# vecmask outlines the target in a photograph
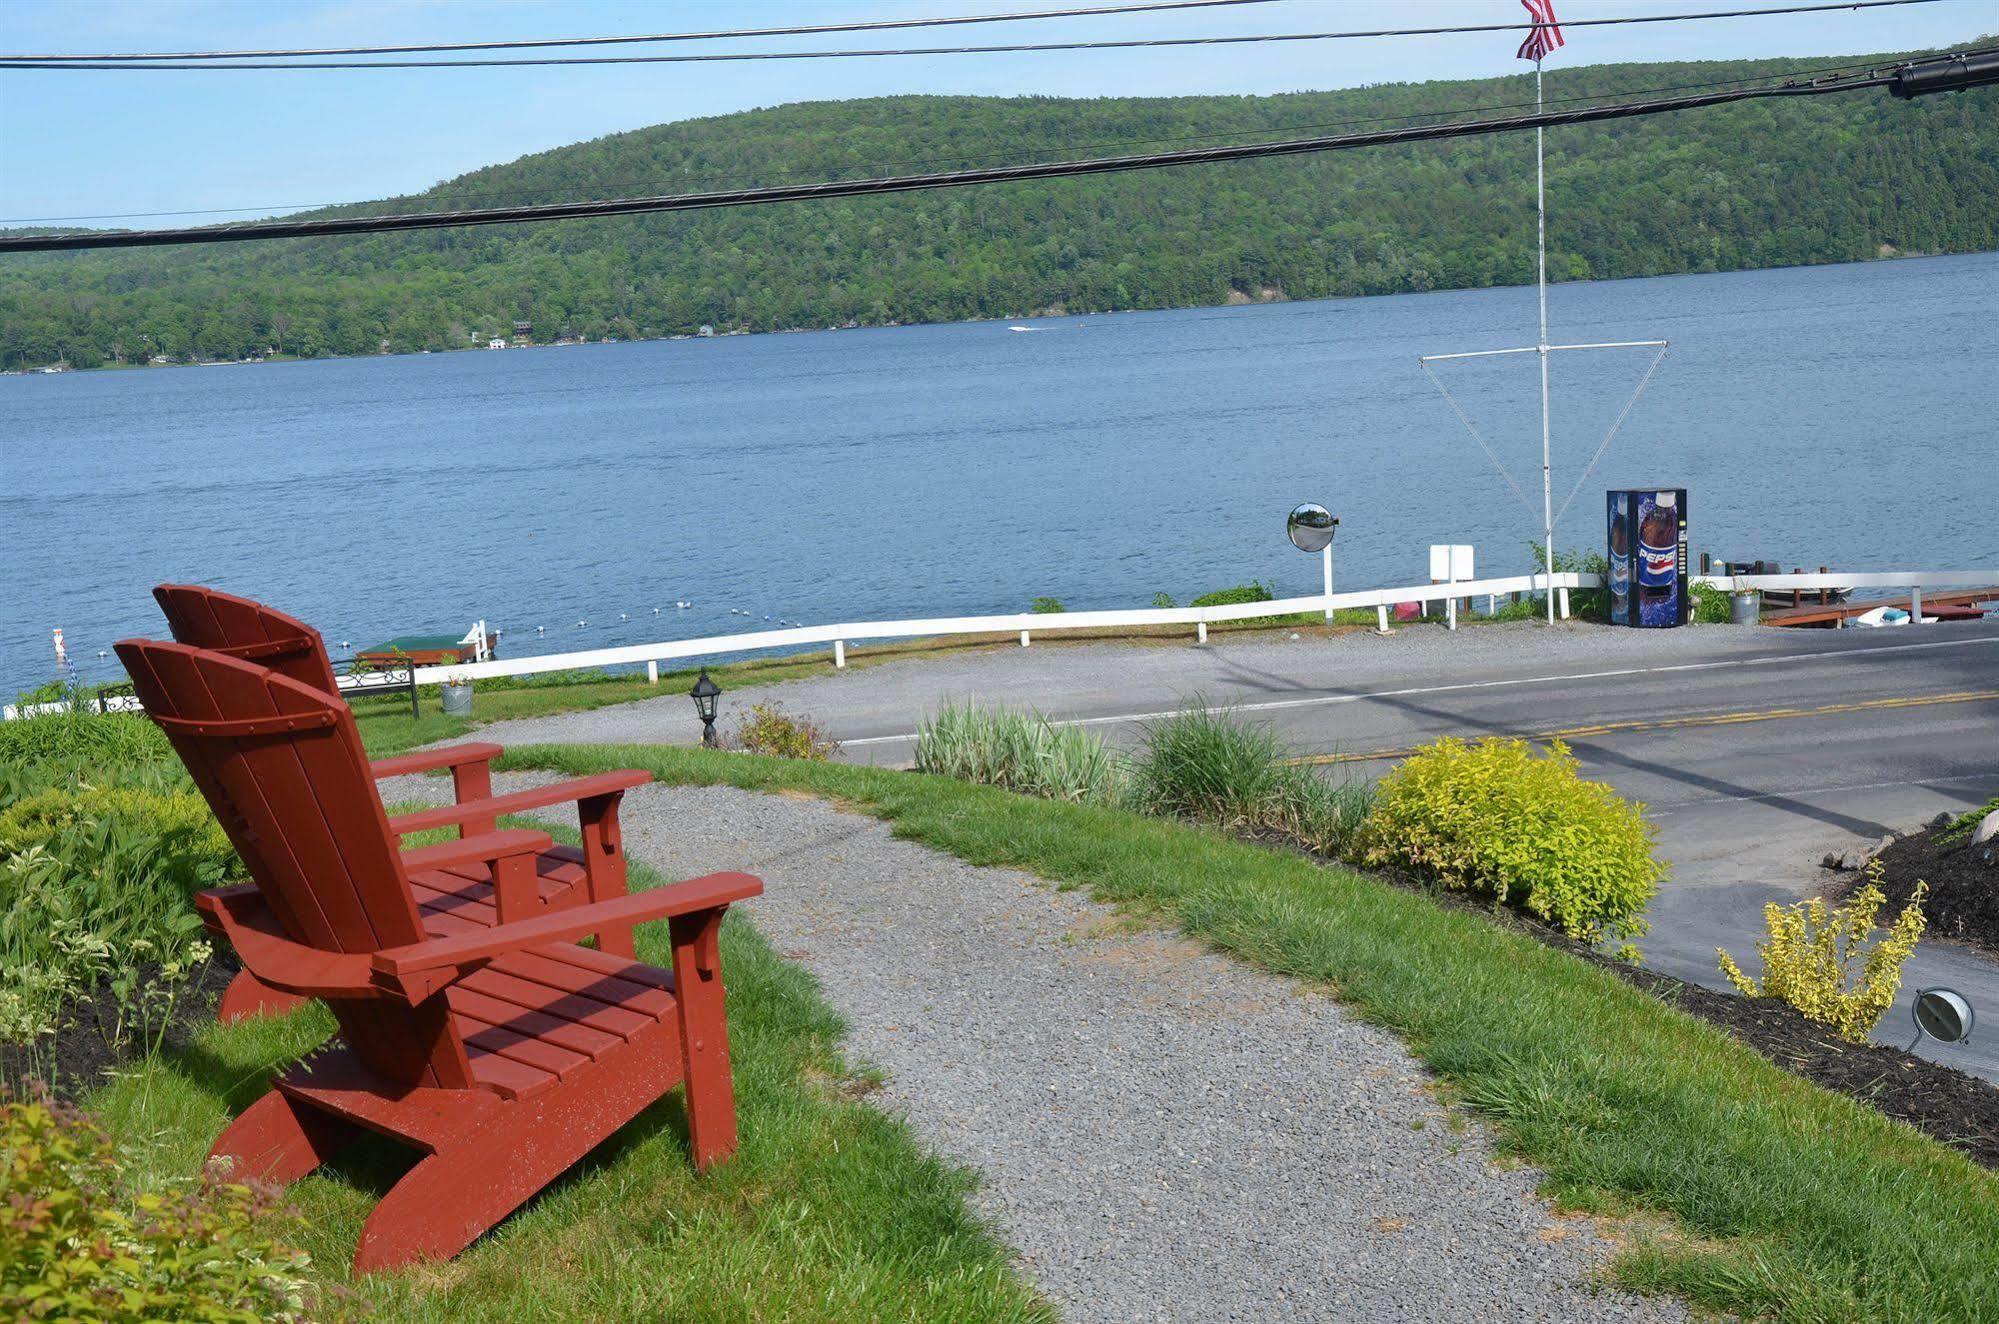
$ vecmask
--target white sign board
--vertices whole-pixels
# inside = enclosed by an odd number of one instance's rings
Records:
[[[1430,569],[1429,576],[1432,582],[1448,582],[1475,579],[1473,547],[1469,545],[1456,545],[1434,544],[1430,548]]]

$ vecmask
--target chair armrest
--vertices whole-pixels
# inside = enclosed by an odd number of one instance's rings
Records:
[[[504,751],[501,745],[490,743],[466,743],[375,760],[370,763],[370,773],[374,779],[452,768],[469,763],[488,762],[501,756]]]
[[[468,820],[492,819],[505,815],[553,805],[616,795],[652,780],[652,774],[637,769],[605,773],[497,796],[395,816],[388,821],[392,832],[404,835],[433,828],[457,825]]]
[[[552,847],[555,842],[547,833],[532,830],[515,829],[486,833],[425,847],[405,850],[400,853],[405,870],[411,873],[472,863],[491,863],[518,855],[537,854]]]
[[[295,942],[284,936],[271,909],[252,883],[202,892],[195,897],[206,927],[228,940],[246,968],[265,985],[309,997],[379,998],[393,995],[394,990],[385,990],[371,973],[371,953],[354,954],[331,952]]]
[[[477,932],[440,938],[374,953],[371,961],[379,982],[405,993],[404,979],[424,983],[425,974],[479,964],[511,951],[573,940],[607,927],[718,909],[763,892],[763,882],[754,876],[730,872],[704,876],[531,919],[497,925]]]

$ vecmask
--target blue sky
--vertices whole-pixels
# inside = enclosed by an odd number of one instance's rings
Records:
[[[548,148],[651,124],[793,101],[904,93],[1107,95],[1274,92],[1517,72],[1515,34],[1164,50],[711,65],[339,73],[0,72],[0,220],[182,210],[229,217],[420,190],[469,169]],[[1093,0],[659,0],[0,0],[0,50],[29,53],[380,44],[670,31],[1056,7]],[[1838,55],[1935,46],[1999,31],[1999,0],[1947,0],[1898,9],[1580,30],[1548,64],[1557,90],[1562,67],[1629,60]],[[1518,0],[1288,0],[1239,8],[771,41],[802,49],[1293,31],[1517,21]],[[1785,0],[1556,0],[1562,18],[1777,5]]]

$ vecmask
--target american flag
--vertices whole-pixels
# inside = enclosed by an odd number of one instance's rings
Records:
[[[1531,19],[1536,25],[1518,49],[1518,58],[1539,62],[1553,50],[1565,43],[1552,8],[1552,0],[1520,0]]]

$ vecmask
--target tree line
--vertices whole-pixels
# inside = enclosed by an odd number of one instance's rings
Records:
[[[1378,294],[1521,283],[1533,279],[1532,140],[1516,134],[1167,171],[635,218],[0,259],[0,368],[232,359],[273,352],[308,357],[465,348],[529,323],[537,340],[864,325]],[[1569,281],[1999,249],[1999,88],[1901,103],[1880,93],[1762,102],[1549,131],[1550,276]],[[1532,101],[1531,78],[1514,77],[1273,96],[1073,99],[915,96],[799,104],[657,126],[541,153],[470,173],[418,195],[331,210],[362,214],[760,185],[1324,132]],[[1619,64],[1555,73],[1550,96],[1601,95],[1770,75],[1798,61]]]

